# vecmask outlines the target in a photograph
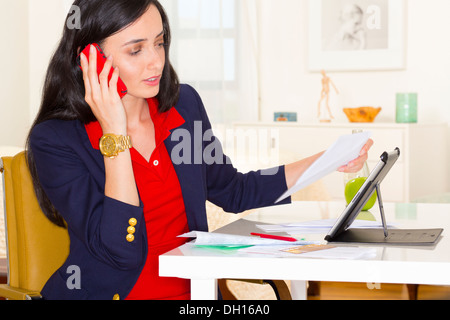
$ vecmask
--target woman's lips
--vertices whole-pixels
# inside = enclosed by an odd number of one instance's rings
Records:
[[[150,86],[155,86],[159,85],[161,77],[162,76],[157,76],[149,78],[145,80],[144,79],[144,83]]]

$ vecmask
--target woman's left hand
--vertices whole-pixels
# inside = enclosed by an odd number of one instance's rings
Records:
[[[368,151],[370,150],[374,143],[372,139],[369,139],[369,140],[366,144],[362,149],[358,158],[350,162],[345,166],[340,167],[338,170],[339,172],[350,173],[355,173],[362,169],[363,165],[367,161],[368,157]]]

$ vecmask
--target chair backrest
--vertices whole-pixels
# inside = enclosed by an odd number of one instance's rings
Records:
[[[27,165],[25,152],[21,152],[14,157],[2,157],[4,170],[5,218],[7,241],[8,271],[8,284],[13,287],[40,292],[49,278],[64,262],[68,256],[70,242],[67,230],[52,224],[45,216],[41,210],[35,195],[30,173]]]
[[[1,197],[0,206],[0,259],[6,258],[6,239],[4,226],[5,226],[4,222],[4,218],[3,189],[3,184],[0,176],[0,193]],[[0,145],[0,157],[13,156],[23,151],[23,147],[4,145]],[[6,276],[6,259],[4,263],[5,273]],[[0,161],[1,163],[1,158]]]

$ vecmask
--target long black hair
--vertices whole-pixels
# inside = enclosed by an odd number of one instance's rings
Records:
[[[82,73],[77,62],[78,53],[91,43],[102,44],[105,40],[133,23],[143,15],[151,5],[156,6],[162,18],[164,33],[166,64],[164,68],[159,91],[157,98],[159,102],[159,112],[163,113],[171,109],[179,99],[179,81],[176,73],[170,62],[169,53],[171,39],[170,28],[168,18],[162,5],[156,0],[116,0],[112,1],[98,0],[76,0],[71,8],[77,8],[81,22],[79,28],[67,22],[60,42],[50,62],[44,84],[42,101],[38,113],[30,131],[38,124],[51,119],[68,120],[78,120],[85,124],[95,121],[95,117],[85,99],[85,90]],[[64,220],[54,207],[46,195],[40,184],[32,152],[30,146],[30,134],[27,140],[27,159],[37,198],[41,208],[50,221],[61,227],[65,227]],[[65,20],[73,19],[71,11]]]

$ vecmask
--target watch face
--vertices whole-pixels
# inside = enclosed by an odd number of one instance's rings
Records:
[[[107,156],[113,156],[116,150],[116,142],[114,138],[110,136],[106,136],[102,139],[101,144],[101,150],[103,154]]]

